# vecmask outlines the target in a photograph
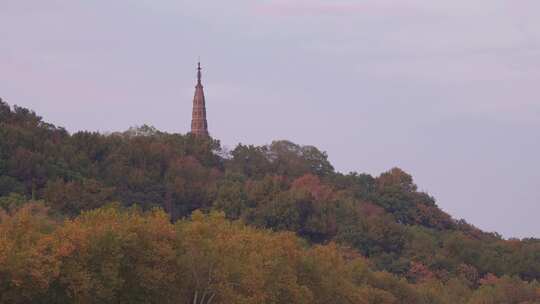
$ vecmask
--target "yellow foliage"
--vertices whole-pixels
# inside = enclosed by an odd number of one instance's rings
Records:
[[[472,295],[466,283],[455,278],[445,283],[433,279],[425,280],[422,284],[412,285],[403,279],[389,273],[372,271],[366,259],[334,244],[310,246],[292,233],[284,232],[278,233],[249,227],[238,221],[230,222],[223,213],[204,214],[198,211],[194,212],[191,218],[172,224],[168,215],[160,210],[145,212],[135,209],[124,210],[111,206],[85,212],[78,217],[61,223],[50,220],[42,204],[28,204],[17,211],[0,215],[0,303],[171,303],[192,304],[231,303],[248,304],[271,303],[401,304],[498,303],[535,303],[540,297],[538,284],[502,277],[494,283],[483,286]]]

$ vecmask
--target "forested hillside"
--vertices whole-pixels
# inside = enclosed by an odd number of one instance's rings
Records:
[[[380,303],[540,303],[540,239],[506,240],[495,233],[486,233],[461,220],[457,220],[439,209],[434,198],[418,190],[411,176],[397,167],[375,177],[368,174],[336,172],[323,152],[312,146],[301,146],[282,139],[265,146],[239,145],[229,152],[223,150],[218,140],[164,132],[145,126],[120,133],[70,132],[44,121],[32,111],[0,101],[0,303]]]

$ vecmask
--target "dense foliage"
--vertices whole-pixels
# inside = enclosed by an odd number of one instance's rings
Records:
[[[32,111],[0,101],[0,303],[60,302],[261,303],[540,303],[540,239],[505,240],[495,233],[486,233],[461,220],[455,220],[438,208],[433,197],[418,191],[411,176],[396,167],[376,177],[366,174],[336,172],[323,152],[311,146],[302,146],[286,141],[276,141],[266,146],[239,145],[230,152],[224,151],[216,139],[165,133],[147,126],[111,134],[80,132],[73,134],[45,122]]]
[[[443,282],[427,276],[414,284],[387,272],[374,271],[368,260],[333,243],[310,246],[290,232],[273,232],[251,228],[239,222],[229,222],[222,214],[213,212],[207,215],[195,210],[190,220],[179,220],[173,225],[163,211],[155,210],[144,213],[137,209],[121,210],[113,205],[83,212],[80,216],[62,223],[51,220],[46,207],[39,203],[28,203],[15,211],[2,213],[0,219],[0,302],[5,303],[251,303],[423,303],[540,303],[540,284],[526,282],[514,277],[488,277],[480,282],[480,287],[473,292],[466,279],[453,278]]]

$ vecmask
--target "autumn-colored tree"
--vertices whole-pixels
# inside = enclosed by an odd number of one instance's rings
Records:
[[[109,207],[85,213],[75,220],[68,221],[61,227],[45,238],[54,244],[51,250],[57,263],[56,272],[47,289],[40,298],[40,302],[51,303],[170,303],[175,290],[176,282],[174,243],[175,232],[166,215],[161,212],[154,212],[142,217],[137,211],[121,212],[115,208]]]
[[[49,219],[46,208],[40,203],[29,203],[18,209],[7,212],[0,210],[0,303],[30,303],[46,294],[59,272],[59,262],[54,251],[55,243],[49,234],[56,228],[54,222]]]
[[[191,221],[181,222],[178,225],[180,236],[180,264],[187,276],[185,280],[189,285],[185,286],[188,297],[185,303],[195,303],[202,304],[215,302],[220,303],[311,303],[312,299],[310,290],[299,284],[297,276],[297,264],[302,252],[298,239],[289,234],[270,235],[266,232],[261,232],[243,227],[237,223],[227,222],[222,214],[213,213],[208,217],[199,212],[194,212]]]
[[[509,304],[540,303],[540,285],[536,282],[528,283],[518,279],[520,278],[504,276],[502,278],[488,282],[484,281],[481,287],[474,292],[468,304]]]

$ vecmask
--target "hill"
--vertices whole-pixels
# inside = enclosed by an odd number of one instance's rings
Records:
[[[144,302],[223,303],[540,303],[540,245],[538,239],[506,240],[495,233],[486,233],[461,220],[457,220],[439,209],[434,198],[418,190],[411,176],[398,167],[374,177],[368,174],[336,172],[323,152],[312,146],[302,146],[281,139],[265,146],[239,145],[230,152],[223,151],[217,139],[167,133],[145,126],[118,133],[70,132],[46,122],[32,111],[0,102],[0,279],[0,301],[7,303],[35,301],[52,302]],[[258,253],[269,260],[258,260]]]

